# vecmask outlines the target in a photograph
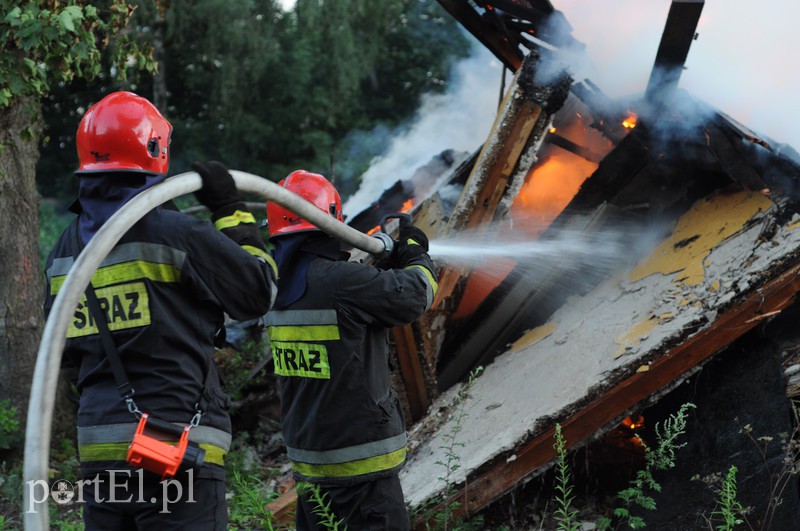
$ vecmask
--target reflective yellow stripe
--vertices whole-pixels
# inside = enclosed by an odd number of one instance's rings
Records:
[[[276,263],[273,259],[267,252],[260,248],[248,245],[242,245],[242,248],[252,255],[264,259],[272,269],[276,278],[278,275],[278,271]]]
[[[209,444],[202,443],[198,445],[206,451],[204,462],[217,465],[224,466],[224,458],[227,452],[222,448]]]
[[[220,218],[214,222],[214,226],[219,230],[221,230],[237,226],[242,223],[255,223],[255,217],[249,212],[236,210],[232,215]]]
[[[294,470],[304,477],[311,478],[335,478],[356,476],[378,472],[391,469],[403,463],[406,456],[406,448],[404,447],[391,453],[355,461],[333,464],[311,464],[299,462],[292,462]]]
[[[336,340],[340,339],[339,329],[337,325],[316,325],[312,326],[272,326],[268,327],[269,336],[271,341],[315,341]]]
[[[134,280],[147,279],[158,282],[180,282],[181,270],[173,265],[137,260],[104,267],[97,270],[92,279],[92,284],[95,289],[110,285],[123,283]],[[66,279],[66,275],[52,277],[49,294],[56,295]]]
[[[84,445],[79,445],[78,449],[80,461],[85,463],[95,461],[125,461],[130,442],[122,442],[120,443],[100,443]],[[204,443],[198,445],[206,451],[204,462],[217,465],[224,466],[224,458],[226,451],[220,447]],[[176,445],[177,441],[165,441],[172,446]]]
[[[427,279],[433,291],[433,295],[435,296],[438,290],[438,284],[430,270],[422,265],[413,265],[405,268],[406,269],[411,269],[416,268],[422,271]]]

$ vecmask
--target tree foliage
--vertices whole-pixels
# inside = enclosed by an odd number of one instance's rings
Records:
[[[2,48],[0,52],[0,107],[6,107],[19,97],[32,96],[39,98],[45,95],[53,84],[93,78],[100,72],[101,50],[111,42],[111,37],[125,28],[136,7],[123,1],[89,2],[78,0],[42,0],[28,1],[0,0],[0,12],[7,13],[0,23]],[[120,76],[125,76],[128,61],[133,61],[135,66],[152,71],[153,65],[149,53],[126,34],[114,39],[113,56]]]
[[[342,168],[342,140],[353,130],[370,130],[380,123],[395,125],[413,114],[422,93],[442,90],[452,63],[467,52],[467,42],[455,23],[434,0],[299,0],[292,11],[285,13],[275,0],[171,0],[163,17],[163,62],[158,63],[166,81],[168,106],[162,110],[174,126],[171,173],[186,171],[193,160],[218,159],[233,167],[278,180],[297,167],[329,174]],[[67,176],[75,167],[74,131],[84,108],[110,90],[127,89],[152,98],[152,80],[146,75],[116,83],[107,73],[113,60],[108,57],[95,82],[63,84],[46,103],[47,137],[38,171],[40,187],[46,194],[69,197],[74,191]],[[128,30],[143,42],[152,42],[158,17],[151,0],[141,0]],[[365,151],[376,154],[383,147],[376,144]]]

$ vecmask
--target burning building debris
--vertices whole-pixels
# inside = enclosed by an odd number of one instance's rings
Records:
[[[430,312],[413,325],[396,329],[393,334],[406,415],[412,423],[410,459],[400,477],[411,508],[458,502],[464,515],[479,511],[545,470],[554,458],[554,428],[559,422],[570,447],[577,448],[622,425],[629,437],[650,418],[641,412],[694,375],[719,352],[739,349],[753,331],[794,308],[800,285],[800,216],[797,212],[800,159],[792,149],[764,138],[676,88],[704,2],[696,0],[674,0],[646,93],[640,101],[614,102],[589,80],[574,81],[565,71],[552,72],[552,48],[577,45],[562,32],[549,32],[555,18],[563,29],[566,22],[548,1],[439,2],[515,73],[485,145],[474,155],[443,154],[432,170],[398,182],[350,222],[365,232],[378,225],[383,214],[407,210],[436,243],[463,231],[489,227],[476,247],[523,232],[526,241],[549,242],[579,241],[593,252],[576,257],[567,252],[550,259],[493,258],[491,274],[443,259],[438,293]],[[456,430],[462,449],[456,489],[432,478],[432,471],[444,458],[445,438]],[[486,368],[462,404],[470,419],[457,430],[453,419],[442,416],[460,383],[478,365]],[[782,360],[790,377],[789,396],[800,395],[799,350]]]

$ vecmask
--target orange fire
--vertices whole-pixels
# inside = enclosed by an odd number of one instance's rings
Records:
[[[627,417],[622,421],[622,425],[626,427],[632,431],[643,428],[645,420],[642,415],[636,415]]]
[[[537,234],[544,230],[566,206],[575,195],[585,179],[595,171],[597,164],[583,159],[563,150],[553,150],[551,156],[536,168],[528,177],[511,207],[512,216],[517,219],[525,220],[526,229],[533,234]]]
[[[597,165],[562,149],[554,147],[550,152],[550,156],[530,172],[511,208],[511,214],[516,231],[526,231],[532,239],[545,230],[550,223],[561,213],[580,188],[585,179],[596,170]],[[516,265],[514,260],[495,260],[491,273],[477,269],[470,274],[459,305],[451,319],[463,319],[470,316],[491,292]],[[569,123],[559,124],[558,134],[580,145],[586,146],[600,154],[605,155],[613,149],[613,144],[596,131],[583,126],[583,116],[576,112]],[[557,129],[551,126],[551,133]]]
[[[407,213],[414,207],[413,198],[409,198],[408,200],[404,202],[399,211],[399,213]],[[372,235],[380,231],[380,226],[375,226],[367,232],[367,235]]]
[[[622,121],[622,125],[627,129],[632,129],[636,127],[637,123],[637,115],[631,111],[628,111],[627,117]]]
[[[512,218],[517,222],[518,230],[525,230],[533,237],[543,232],[573,198],[582,184],[597,169],[597,164],[576,156],[564,150],[554,149],[547,160],[540,164],[527,176],[526,180],[511,207]],[[489,294],[517,264],[513,259],[495,261],[492,274],[484,274],[478,269],[469,276],[462,299],[452,318],[457,319],[465,318],[472,314]]]

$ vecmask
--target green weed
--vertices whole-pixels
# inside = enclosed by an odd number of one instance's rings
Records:
[[[737,525],[744,522],[738,516],[745,510],[737,499],[737,487],[736,476],[737,470],[736,466],[731,466],[724,479],[719,493],[719,497],[716,501],[717,507],[711,514],[711,523],[719,522],[714,528],[718,531],[732,531]]]
[[[556,467],[556,492],[555,501],[557,508],[554,514],[558,525],[557,529],[560,531],[580,531],[581,525],[577,520],[577,515],[578,511],[572,508],[572,501],[574,500],[573,489],[571,482],[569,465],[567,461],[566,441],[562,433],[562,429],[560,424],[556,424],[555,433],[555,441],[554,448],[558,455]]]
[[[760,520],[761,524],[758,529],[767,530],[772,528],[772,522],[778,507],[782,504],[785,490],[795,481],[800,469],[800,408],[797,401],[793,400],[791,404],[794,417],[794,430],[790,433],[780,433],[775,437],[770,435],[754,436],[752,425],[748,424],[741,427],[740,431],[751,441],[758,451],[769,478],[769,492],[764,493],[768,496],[767,503],[763,516]],[[780,444],[785,458],[779,463],[770,465],[770,447],[774,444]],[[755,525],[749,522],[745,511],[740,512],[750,528],[755,528]]]
[[[347,531],[347,526],[343,518],[338,518],[331,506],[332,503],[327,493],[323,492],[320,485],[305,482],[296,484],[298,492],[307,495],[314,505],[313,513],[321,518],[319,524],[329,531]]]
[[[277,530],[275,518],[267,506],[278,497],[277,493],[268,491],[264,488],[265,482],[253,475],[247,477],[240,475],[238,471],[233,471],[233,496],[229,504],[230,515],[229,519],[231,526],[240,529],[260,529],[271,531]]]
[[[468,379],[457,393],[453,403],[453,426],[449,432],[443,434],[444,444],[440,446],[445,455],[444,459],[435,463],[443,468],[443,474],[436,478],[445,483],[444,500],[449,499],[455,492],[454,474],[461,468],[461,459],[458,449],[465,447],[464,443],[456,441],[457,436],[462,430],[468,414],[465,410],[464,404],[478,377],[483,371],[483,367],[477,367],[470,374]],[[483,522],[483,517],[478,517],[470,521],[460,518],[454,518],[453,513],[461,506],[460,502],[454,501],[449,503],[445,502],[441,509],[429,517],[426,517],[428,531],[466,531],[481,529]]]
[[[634,506],[651,511],[656,509],[655,499],[647,493],[661,491],[661,486],[654,478],[652,473],[656,470],[664,471],[675,467],[675,452],[687,443],[678,443],[679,437],[684,434],[687,421],[688,410],[697,407],[691,403],[683,404],[677,413],[669,417],[664,423],[663,428],[655,425],[656,441],[655,449],[648,447],[643,440],[639,439],[645,450],[645,468],[639,471],[635,479],[631,481],[630,487],[619,492],[618,497],[624,505],[616,508],[613,513],[619,524],[624,524],[633,529],[639,529],[647,526],[643,517],[632,515],[631,510]],[[597,529],[602,530],[611,529],[614,522],[613,518],[603,517],[597,523]]]

